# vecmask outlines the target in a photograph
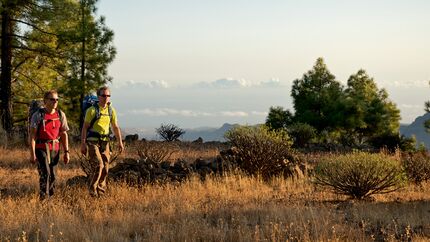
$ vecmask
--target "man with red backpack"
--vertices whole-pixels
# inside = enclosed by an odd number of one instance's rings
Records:
[[[58,163],[60,155],[60,143],[64,152],[63,160],[66,165],[69,161],[68,136],[67,132],[69,129],[65,114],[57,108],[59,99],[57,91],[51,90],[44,94],[44,107],[39,109],[32,114],[30,121],[29,135],[30,145],[30,162],[38,165],[40,191],[39,196],[41,200],[45,199],[54,194],[55,171],[55,167]]]
[[[110,149],[109,145],[110,137],[110,126],[112,128],[119,146],[119,152],[121,153],[124,148],[122,140],[121,133],[117,120],[117,115],[115,109],[111,106],[110,99],[110,91],[108,87],[102,87],[97,90],[98,102],[86,110],[84,121],[81,134],[81,150],[82,154],[87,155],[87,150],[90,162],[90,163],[93,168],[93,174],[89,177],[90,181],[89,187],[90,195],[94,197],[98,197],[105,193],[107,185],[107,177],[109,168],[110,156]]]

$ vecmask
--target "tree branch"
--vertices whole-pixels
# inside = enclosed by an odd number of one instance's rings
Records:
[[[18,104],[29,105],[29,103],[28,102],[18,101],[13,101],[14,104]]]
[[[34,57],[27,56],[27,57],[16,65],[12,71],[13,72],[15,72],[21,65],[25,63],[28,59],[32,58]]]
[[[30,77],[18,71],[16,72],[26,78],[31,82],[42,91],[44,91],[44,89],[40,86],[39,86],[37,82]]]
[[[38,53],[44,56],[52,58],[64,58],[64,56],[53,52],[54,51],[48,51],[40,49],[35,48],[31,48],[27,46],[23,45],[22,46],[12,45],[12,48],[25,50]]]
[[[43,45],[46,46],[48,46],[44,43],[46,43],[46,41],[42,41],[38,39],[34,38],[32,38],[25,36],[14,34],[9,34],[9,36],[16,37],[18,39],[23,39],[28,41],[32,41]],[[0,38],[2,37],[0,34]]]
[[[13,21],[27,25],[45,34],[52,35],[58,37],[59,35],[57,34],[48,32],[42,29],[35,25],[19,19],[11,19],[11,21]]]

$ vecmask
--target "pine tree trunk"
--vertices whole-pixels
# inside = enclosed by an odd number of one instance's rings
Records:
[[[13,109],[12,104],[12,85],[11,87],[12,75],[11,71],[12,69],[12,32],[13,26],[10,13],[8,9],[4,8],[1,13],[1,63],[0,86],[0,112],[2,125],[3,129],[7,132],[9,138],[12,136],[13,124],[13,120],[12,113]]]
[[[85,56],[86,48],[86,29],[85,10],[86,4],[85,0],[84,0],[82,2],[81,0],[81,5],[82,31],[82,35],[83,33],[81,45],[82,43],[81,56],[81,84],[82,86],[79,100],[80,104],[80,110],[83,110],[83,101],[84,97],[86,94],[86,80],[85,76],[86,60]],[[81,111],[80,119],[80,123],[81,127],[82,128],[85,116],[85,113],[81,113],[83,112]]]

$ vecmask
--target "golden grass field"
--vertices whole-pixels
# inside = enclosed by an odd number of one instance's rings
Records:
[[[62,163],[57,168],[57,185],[56,194],[46,202],[39,202],[38,197],[38,176],[36,167],[28,162],[28,151],[22,148],[0,148],[0,241],[373,241],[430,241],[430,183],[419,186],[410,185],[396,192],[374,196],[374,200],[362,201],[352,201],[323,189],[314,187],[308,177],[294,180],[274,179],[270,182],[264,182],[256,178],[251,178],[239,173],[234,173],[221,177],[212,177],[203,181],[196,177],[182,184],[150,185],[139,187],[132,187],[119,183],[110,183],[107,195],[98,199],[90,197],[85,187],[69,187],[65,185],[67,179],[84,174],[78,163],[77,153],[72,153],[71,163],[66,166]],[[213,149],[185,150],[177,152],[172,159],[182,158],[193,159],[200,156],[215,157],[219,150]],[[119,159],[130,156],[137,156],[132,150],[127,150]]]

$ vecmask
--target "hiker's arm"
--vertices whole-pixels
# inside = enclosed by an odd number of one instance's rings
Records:
[[[63,148],[64,154],[64,155],[63,159],[65,164],[67,164],[69,162],[70,158],[69,150],[68,137],[67,131],[62,131],[60,135],[60,140]]]
[[[114,131],[115,136],[119,143],[119,149],[120,153],[122,153],[124,149],[123,143],[122,140],[121,132],[119,127],[117,123],[112,123],[113,133]]]
[[[86,141],[88,129],[90,125],[91,124],[87,123],[84,122],[81,133],[81,153],[85,155],[86,155],[87,150]]]
[[[30,128],[29,140],[30,144],[30,162],[34,164],[37,162],[37,158],[35,153],[36,139],[36,135],[37,129],[33,128]]]

